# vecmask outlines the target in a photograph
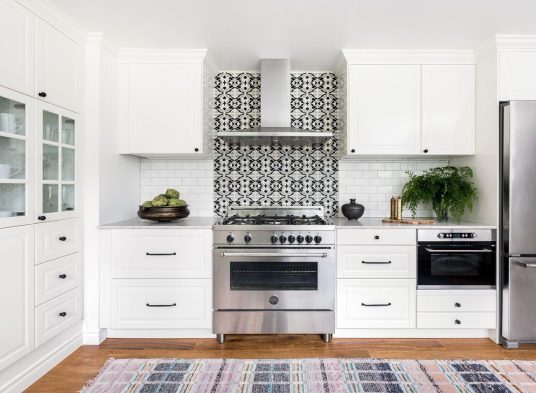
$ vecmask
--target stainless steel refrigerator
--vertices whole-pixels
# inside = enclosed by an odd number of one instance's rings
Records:
[[[502,327],[501,331],[503,345],[514,348],[523,342],[536,342],[536,101],[509,101],[500,104],[500,184],[500,204],[502,208],[500,214],[500,255],[502,298]]]

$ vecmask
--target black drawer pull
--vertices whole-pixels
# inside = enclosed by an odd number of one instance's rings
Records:
[[[461,306],[461,304],[457,302],[456,301],[455,306],[456,308],[460,308]]]
[[[68,239],[66,238],[68,237],[62,236],[57,239],[60,241],[64,242]]]
[[[362,261],[362,264],[390,264],[393,262],[391,261]]]
[[[375,235],[374,238],[374,239],[379,240],[380,238],[380,236],[379,235]]]
[[[60,312],[59,315],[61,317],[66,317],[67,315],[67,313],[65,312]]]
[[[47,96],[46,92],[39,92],[38,95],[40,97],[46,97]]]
[[[455,323],[458,325],[462,324],[461,323],[461,321],[457,319],[456,318]]]
[[[176,252],[168,253],[152,253],[146,252],[146,255],[149,256],[173,256],[178,254]]]
[[[38,220],[41,221],[45,221],[46,220],[46,216],[42,215],[43,216],[38,216]]]
[[[65,274],[60,274],[58,277],[61,279],[66,279],[67,277],[67,275]]]
[[[176,303],[170,304],[154,304],[146,303],[146,306],[149,307],[175,307],[176,305]]]
[[[390,306],[393,304],[389,302],[390,303],[380,304],[371,304],[361,303],[362,306],[367,307],[385,307]]]

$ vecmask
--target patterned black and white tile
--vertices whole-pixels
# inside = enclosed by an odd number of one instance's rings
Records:
[[[224,216],[228,206],[268,206],[323,205],[330,216],[338,212],[338,155],[339,143],[335,137],[320,145],[290,146],[249,146],[238,144],[229,144],[219,138],[215,139],[214,182],[214,210],[217,215]],[[337,79],[333,73],[311,73],[292,73],[291,78],[291,125],[299,129],[333,132],[337,133],[339,121],[339,109],[337,91]],[[238,131],[260,125],[260,73],[231,73],[223,72],[216,77],[215,111],[215,131]]]

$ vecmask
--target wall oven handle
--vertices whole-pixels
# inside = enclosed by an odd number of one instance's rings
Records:
[[[491,253],[494,251],[490,249],[465,250],[460,250],[452,249],[454,250],[448,249],[439,249],[425,248],[425,250],[431,253]]]
[[[367,307],[387,307],[392,305],[392,303],[388,302],[390,303],[376,304],[371,304],[361,303],[362,306]]]
[[[223,257],[294,257],[319,257],[323,258],[327,257],[328,253],[261,253],[263,252],[257,253],[251,253],[229,252],[222,252],[221,255]]]
[[[514,261],[513,263],[518,266],[520,266],[526,268],[536,268],[536,263],[530,263],[519,261]]]

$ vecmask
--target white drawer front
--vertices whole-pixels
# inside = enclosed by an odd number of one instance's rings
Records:
[[[69,292],[39,306],[35,308],[36,338],[36,345],[38,346],[60,333],[77,322],[82,320],[82,297],[79,287]]]
[[[210,278],[212,274],[212,231],[208,229],[184,229],[179,230],[134,230],[114,231],[112,238],[112,278]]]
[[[416,245],[416,229],[365,229],[358,228],[356,229],[337,229],[337,244],[340,245]]]
[[[77,252],[81,250],[81,237],[79,219],[70,219],[38,224],[35,226],[36,230],[36,264],[44,262],[67,255]]]
[[[112,280],[112,328],[119,329],[150,329],[211,328],[212,302],[212,280],[208,279],[148,279],[144,280]]]
[[[442,290],[438,291],[432,290],[419,290],[417,293],[417,312],[424,312],[496,312],[496,290]]]
[[[478,328],[485,329],[496,329],[496,313],[491,312],[487,313],[483,312],[479,313],[451,313],[419,312],[417,315],[417,328],[441,328],[445,329],[449,328],[456,329]]]
[[[337,273],[339,278],[416,278],[416,246],[339,246],[337,249]]]
[[[337,328],[415,328],[415,288],[417,282],[413,279],[389,279],[385,280],[373,279],[338,279],[337,284]]]
[[[36,305],[39,305],[67,292],[81,285],[81,253],[76,253],[51,261],[37,265],[35,269],[35,295]]]

